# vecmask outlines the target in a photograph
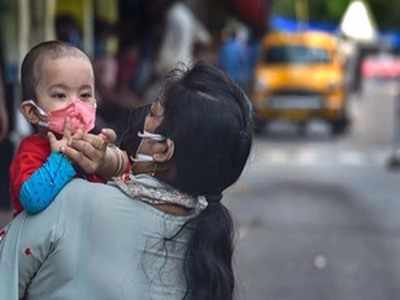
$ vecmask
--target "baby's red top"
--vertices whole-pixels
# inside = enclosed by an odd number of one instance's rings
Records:
[[[38,169],[44,164],[51,153],[51,150],[49,140],[45,137],[38,134],[34,134],[23,139],[20,144],[12,162],[10,168],[10,189],[12,202],[15,214],[17,214],[23,210],[19,200],[19,196],[20,190],[24,182]],[[96,175],[86,175],[83,177],[92,182],[105,182],[104,179]]]

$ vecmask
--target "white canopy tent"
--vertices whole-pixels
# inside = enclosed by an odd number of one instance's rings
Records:
[[[371,12],[369,8],[364,1],[360,0],[353,0],[349,5],[344,14],[339,28],[341,33],[348,38],[362,44],[375,44],[378,40],[378,35],[374,19]]]

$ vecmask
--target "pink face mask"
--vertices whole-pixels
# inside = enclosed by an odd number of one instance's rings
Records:
[[[65,121],[67,117],[69,118],[71,127],[73,133],[80,129],[82,129],[86,133],[93,129],[95,125],[96,108],[96,104],[87,103],[82,101],[78,99],[74,99],[69,105],[62,109],[57,110],[47,113],[41,108],[32,100],[28,100],[27,102],[32,104],[38,111],[40,115],[47,118],[47,121],[39,121],[39,125],[44,127],[48,127],[52,131],[56,133],[63,134]]]

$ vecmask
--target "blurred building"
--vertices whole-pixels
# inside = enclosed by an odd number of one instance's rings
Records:
[[[153,66],[148,64],[159,59],[159,53],[164,40],[168,12],[175,2],[182,2],[192,11],[193,15],[211,36],[203,35],[203,40],[211,40],[210,45],[211,49],[217,49],[222,29],[228,20],[233,17],[245,23],[253,31],[258,34],[262,34],[266,30],[267,18],[270,11],[272,0],[189,0],[183,1],[171,0],[36,0],[0,0],[0,41],[5,81],[10,85],[9,98],[19,99],[18,77],[19,67],[24,56],[31,47],[41,41],[53,39],[61,39],[83,49],[93,58],[106,54],[118,55],[132,69],[119,72],[116,76],[131,76],[135,82],[130,82],[130,88],[138,91],[139,96],[146,85],[146,81],[153,79]],[[23,120],[17,119],[17,132],[24,135],[29,128],[23,124]],[[201,53],[201,45],[195,44],[192,49],[202,58],[208,57]],[[113,78],[107,78],[107,82],[113,82]],[[107,66],[111,66],[110,62],[103,64]]]

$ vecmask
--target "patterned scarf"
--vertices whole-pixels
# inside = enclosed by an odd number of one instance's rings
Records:
[[[208,204],[204,196],[195,197],[181,192],[149,175],[145,174],[134,175],[130,174],[125,174],[119,177],[115,177],[110,183],[120,188],[125,194],[134,199],[139,199],[144,202],[154,205],[159,204],[176,204],[184,207],[188,209],[194,209],[195,213],[199,213],[206,208]]]

